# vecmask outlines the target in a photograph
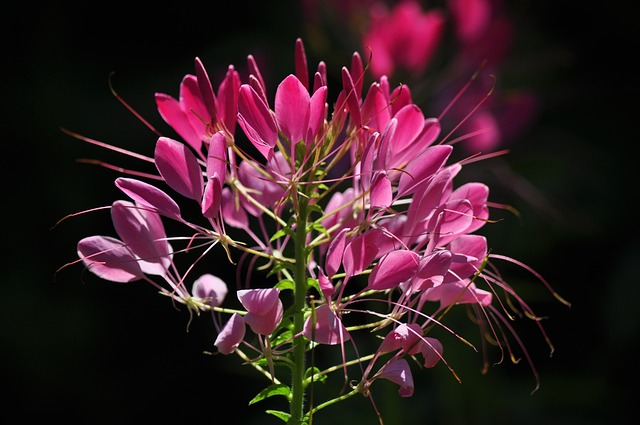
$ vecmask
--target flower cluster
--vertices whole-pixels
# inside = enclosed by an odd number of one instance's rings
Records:
[[[414,0],[368,0],[326,1],[306,0],[303,9],[305,22],[312,38],[320,38],[334,30],[343,44],[349,44],[371,56],[370,73],[375,79],[385,76],[406,81],[420,89],[419,98],[422,106],[434,111],[450,101],[456,93],[446,88],[452,85],[452,77],[472,75],[480,69],[487,73],[500,74],[513,65],[508,60],[515,41],[515,23],[507,4],[501,0],[449,0],[437,3]],[[493,82],[487,84],[476,83],[457,103],[457,107],[448,118],[459,124],[467,139],[461,148],[468,152],[489,151],[509,144],[533,119],[536,113],[538,100],[532,91],[526,87],[501,87],[486,98]],[[315,40],[315,45],[333,47],[334,43],[324,40]],[[484,99],[480,105],[477,99]]]
[[[78,242],[79,261],[100,278],[116,282],[145,281],[193,313],[210,312],[218,331],[214,344],[220,354],[237,354],[269,378],[269,385],[254,401],[280,394],[289,400],[290,412],[269,412],[292,424],[307,423],[315,412],[358,393],[372,398],[371,385],[381,377],[398,384],[400,397],[410,397],[414,391],[411,360],[428,369],[447,361],[441,336],[448,334],[473,347],[445,321],[450,310],[457,305],[467,306],[484,333],[502,349],[510,350],[509,335],[516,336],[509,323],[513,315],[502,307],[509,304],[515,311],[536,319],[534,312],[492,265],[492,259],[516,261],[490,252],[487,239],[476,232],[490,221],[489,187],[479,182],[453,184],[466,161],[451,161],[453,148],[441,135],[440,119],[426,117],[413,101],[409,86],[393,86],[384,75],[364,90],[365,67],[358,52],[353,54],[351,64],[341,70],[342,86],[334,102],[329,101],[326,66],[322,61],[310,76],[303,44],[299,38],[295,45],[295,72],[279,83],[272,103],[255,58],[248,56],[249,75],[245,83],[232,65],[215,91],[201,60],[195,59],[195,74],[183,77],[178,99],[166,94],[155,95],[160,114],[182,140],[159,136],[152,160],[158,173],[145,180],[119,176],[114,183],[129,199],[116,201],[109,207],[117,236],[90,236]],[[250,259],[251,268],[269,271],[260,281],[239,282],[233,291],[215,274],[191,277],[192,267],[182,273],[174,262],[174,256],[200,250],[195,264],[215,247],[221,247],[232,264]],[[343,373],[352,386],[345,394],[305,409],[305,394],[311,384],[322,382],[333,372]],[[333,347],[340,352],[341,364],[322,368],[309,360],[310,353],[320,347]],[[178,222],[188,231],[184,237],[168,236],[163,223],[167,220]],[[198,206],[198,216],[190,219],[178,204],[186,199]],[[181,240],[187,247],[173,248]]]

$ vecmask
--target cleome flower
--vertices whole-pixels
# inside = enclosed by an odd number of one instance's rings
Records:
[[[325,64],[321,62],[310,76],[301,38],[295,43],[295,73],[286,76],[277,87],[272,101],[254,57],[248,56],[250,75],[243,83],[232,65],[215,93],[201,60],[195,59],[195,74],[183,77],[177,99],[167,94],[156,94],[157,110],[182,140],[159,135],[152,160],[158,173],[145,180],[119,176],[114,183],[130,199],[114,201],[109,207],[117,236],[90,236],[78,242],[78,258],[91,272],[106,280],[124,283],[144,280],[190,312],[210,311],[217,330],[213,344],[221,355],[236,354],[271,379],[268,387],[253,402],[283,394],[290,402],[290,412],[269,412],[290,423],[303,423],[320,410],[358,393],[373,398],[373,384],[381,377],[398,384],[400,397],[413,395],[412,362],[429,369],[442,362],[458,377],[446,361],[441,335],[453,335],[465,346],[475,346],[447,322],[450,309],[467,306],[482,330],[502,350],[511,350],[510,336],[520,341],[510,323],[516,313],[533,318],[546,338],[538,316],[497,271],[494,260],[518,261],[491,253],[488,240],[477,232],[490,222],[489,188],[480,182],[454,183],[466,160],[450,161],[454,147],[440,135],[440,118],[425,117],[404,84],[394,88],[384,75],[364,90],[366,68],[357,52],[353,54],[350,66],[341,68],[342,84],[330,108]],[[191,279],[192,267],[219,245],[234,267],[248,262],[249,273],[237,282],[236,305],[227,284],[211,273]],[[352,391],[303,411],[303,397],[310,384],[322,382],[333,372],[341,370]],[[322,356],[312,357],[311,352],[323,346],[339,350],[342,364],[323,366]],[[186,235],[168,237],[162,222],[167,219],[179,223],[187,230]],[[173,258],[200,252],[186,272],[180,273]],[[196,217],[185,217],[179,205],[183,202],[196,203]]]

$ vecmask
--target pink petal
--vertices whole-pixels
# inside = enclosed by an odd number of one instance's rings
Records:
[[[277,89],[275,97],[275,115],[278,126],[286,138],[294,145],[305,137],[308,128],[310,109],[310,97],[308,92],[298,78],[293,75],[288,75],[280,84]]]
[[[245,210],[241,206],[236,204],[232,191],[228,187],[222,188],[221,199],[221,209],[224,222],[231,227],[244,229],[248,227],[249,223],[248,217]]]
[[[276,144],[278,134],[276,123],[267,105],[255,90],[249,85],[243,84],[240,88],[238,103],[238,121],[244,132],[249,139],[262,155],[268,159],[272,156],[274,148]]]
[[[351,228],[343,228],[331,242],[327,251],[325,259],[325,270],[329,278],[333,277],[339,269],[341,265],[346,244],[346,234]]]
[[[464,42],[470,42],[475,40],[482,36],[491,20],[491,6],[489,0],[448,0],[448,7],[452,14],[455,21],[455,31],[460,40]]]
[[[221,305],[225,298],[228,292],[228,289],[226,283],[218,277],[211,274],[204,274],[195,281],[192,288],[192,295],[197,298],[204,300],[208,304],[215,307]]]
[[[436,173],[444,164],[449,157],[453,148],[449,145],[439,145],[429,147],[420,153],[407,164],[404,171],[401,175],[397,191],[397,197],[406,195],[415,190],[416,186],[422,183]]]
[[[371,182],[370,201],[371,207],[384,209],[390,206],[392,202],[393,193],[392,192],[392,186],[386,172],[376,172]]]
[[[428,255],[420,261],[420,265],[416,273],[411,282],[411,291],[424,290],[442,284],[444,277],[447,273],[452,262],[452,255],[450,251],[444,250],[439,250]]]
[[[423,356],[424,360],[424,366],[427,368],[431,368],[435,366],[442,358],[443,352],[443,347],[442,343],[438,340],[434,338],[428,337],[424,337],[420,342],[420,350]]]
[[[418,268],[420,258],[418,254],[409,250],[395,250],[384,255],[374,267],[368,279],[368,288],[376,290],[383,290],[395,288],[396,286],[412,277]]]
[[[485,237],[480,235],[461,235],[450,242],[449,249],[454,255],[450,268],[451,272],[445,277],[445,282],[453,282],[458,280],[472,277],[480,268],[487,254],[487,242]]]
[[[225,77],[219,87],[218,94],[218,103],[219,107],[218,112],[219,113],[218,120],[223,124],[225,129],[229,134],[234,135],[237,120],[238,110],[238,102],[239,90],[241,83],[239,74],[232,65],[230,65],[225,76]]]
[[[309,70],[308,68],[306,55],[302,39],[298,38],[295,43],[295,74],[297,78],[301,83],[307,91],[309,87],[309,80],[308,76]]]
[[[346,96],[346,106],[350,114],[352,121],[356,128],[361,127],[362,121],[360,107],[360,95],[357,91],[356,87],[349,72],[346,67],[342,67],[342,76],[343,90]]]
[[[186,75],[183,80],[180,86],[180,104],[190,124],[199,140],[193,143],[189,142],[189,145],[193,147],[194,151],[201,155],[202,141],[207,131],[207,125],[211,120],[207,108],[202,99],[201,92],[196,75]]]
[[[454,283],[446,283],[426,290],[421,297],[421,301],[439,301],[441,306],[448,306],[454,304],[478,304],[484,306],[490,305],[492,301],[492,293],[476,288],[474,284],[465,279]]]
[[[304,325],[303,333],[306,338],[310,340],[321,344],[334,345],[350,340],[350,335],[340,320],[327,304],[323,304],[315,309],[315,313],[308,317]]]
[[[237,348],[244,338],[246,330],[244,319],[238,313],[234,313],[227,322],[217,337],[214,343],[220,353],[227,355],[232,353]]]
[[[160,137],[157,142],[154,155],[156,166],[168,185],[182,195],[200,202],[202,197],[204,184],[203,181],[202,170],[195,156],[187,146],[175,140],[165,137]]]
[[[279,294],[280,290],[276,288],[261,288],[257,289],[237,290],[237,296],[244,308],[249,312],[259,316],[266,314],[273,309],[279,300]]]
[[[489,209],[487,205],[489,191],[489,187],[483,183],[471,182],[462,185],[451,193],[449,197],[450,200],[457,199],[467,199],[472,204],[473,212],[475,217],[472,223],[467,230],[468,234],[484,226],[489,216]]]
[[[349,277],[357,275],[367,269],[378,254],[379,248],[375,241],[379,234],[369,233],[365,233],[354,238],[345,248],[343,256],[343,263],[346,275]]]
[[[427,231],[433,235],[434,239],[437,239],[439,245],[444,245],[468,229],[473,220],[473,209],[469,201],[463,199],[450,201],[439,207],[434,213],[426,227]]]
[[[222,199],[222,184],[216,173],[207,180],[204,191],[201,204],[201,211],[204,216],[214,220],[218,218],[218,214],[220,210]]]
[[[206,70],[200,59],[196,57],[194,62],[196,71],[197,81],[201,97],[208,112],[208,116],[213,118],[217,117],[217,101],[210,79]],[[211,124],[216,124],[212,122]]]
[[[178,100],[168,95],[161,93],[156,93],[155,97],[157,108],[162,118],[197,152],[199,152],[202,146],[201,136],[192,126],[190,121]]]
[[[157,211],[161,214],[174,219],[180,219],[181,215],[179,207],[171,197],[161,190],[150,184],[134,179],[120,177],[115,180],[116,186],[140,205],[148,207]]]
[[[379,348],[380,353],[386,353],[394,351],[401,348],[407,351],[412,351],[417,344],[416,343],[423,333],[422,328],[416,323],[409,324],[409,325],[402,323],[386,335]]]
[[[414,103],[401,108],[394,117],[398,122],[397,128],[393,135],[390,152],[392,156],[386,165],[390,168],[398,168],[405,162],[412,158],[422,149],[426,147],[415,143],[418,137],[421,133],[425,125],[425,120],[422,111]]]
[[[328,88],[326,86],[322,86],[315,91],[311,97],[310,102],[309,125],[307,139],[307,143],[313,142],[323,128],[323,125],[326,118],[326,104],[328,92]]]
[[[274,332],[274,331],[281,322],[283,317],[284,310],[282,302],[277,298],[275,305],[268,311],[264,314],[260,315],[250,312],[246,314],[244,318],[247,325],[249,325],[253,332],[259,335],[269,335]]]
[[[111,213],[113,224],[118,234],[122,240],[140,260],[140,266],[144,273],[164,276],[168,269],[171,264],[172,250],[167,240],[166,234],[160,216],[155,212],[135,205],[127,201],[117,201],[112,204]]]
[[[411,371],[408,362],[403,358],[392,358],[383,368],[378,374],[377,377],[387,379],[399,385],[400,386],[399,393],[400,397],[409,397],[413,395],[414,389],[414,384]]]
[[[92,273],[103,279],[120,283],[135,281],[143,278],[144,274],[138,263],[137,259],[130,249],[120,240],[106,236],[93,236],[82,239],[78,242],[77,249],[78,254],[82,261]]]
[[[318,277],[318,283],[323,295],[327,300],[331,299],[331,297],[334,293],[335,292],[335,288],[329,279],[324,273],[320,273]]]

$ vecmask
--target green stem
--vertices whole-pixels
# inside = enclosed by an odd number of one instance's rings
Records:
[[[301,196],[298,204],[295,239],[295,265],[294,278],[295,284],[293,333],[298,336],[294,338],[293,357],[294,365],[292,369],[292,375],[290,409],[290,417],[287,425],[301,425],[303,419],[305,387],[304,383],[305,363],[305,339],[301,334],[303,329],[304,321],[304,312],[306,304],[307,282],[306,264],[307,258],[306,240],[307,236],[307,199]]]

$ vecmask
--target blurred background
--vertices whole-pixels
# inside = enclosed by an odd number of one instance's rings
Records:
[[[334,16],[308,12],[313,2],[265,2],[134,8],[128,3],[81,4],[72,6],[17,4],[14,12],[3,14],[4,148],[3,162],[5,239],[0,312],[0,378],[5,390],[0,402],[5,416],[100,424],[217,422],[221,420],[241,424],[280,424],[263,412],[268,403],[246,404],[266,383],[236,357],[224,358],[203,354],[214,347],[212,327],[206,317],[196,318],[187,332],[188,313],[176,310],[147,284],[119,285],[101,281],[77,266],[56,270],[76,258],[75,245],[83,236],[114,233],[107,212],[98,212],[57,223],[64,215],[104,205],[122,197],[113,184],[116,172],[76,161],[80,158],[104,159],[132,169],[138,164],[63,134],[62,128],[150,156],[157,136],[116,100],[109,87],[109,75],[114,90],[155,128],[169,130],[155,109],[154,92],[176,95],[183,75],[194,72],[193,59],[199,56],[216,82],[231,63],[244,75],[247,54],[254,54],[271,89],[293,69],[293,47],[296,36],[304,39],[311,68],[323,59],[334,77],[359,45],[355,23],[345,23],[346,9]],[[472,177],[490,183],[493,201],[515,206],[521,217],[505,214],[501,223],[485,228],[494,252],[509,255],[533,267],[573,306],[569,309],[551,296],[531,275],[505,266],[505,274],[540,316],[555,348],[553,357],[536,327],[527,321],[515,324],[539,372],[540,389],[531,395],[536,380],[526,362],[493,366],[482,376],[482,356],[466,349],[444,351],[463,381],[458,384],[444,367],[415,373],[416,394],[404,400],[396,395],[397,386],[381,384],[376,401],[386,424],[626,424],[633,413],[639,327],[640,293],[637,270],[640,258],[633,201],[637,199],[637,125],[638,79],[631,59],[638,53],[638,7],[631,2],[613,1],[597,8],[557,1],[505,1],[514,30],[512,45],[497,72],[496,93],[522,88],[535,94],[535,112],[504,147],[511,151],[503,158],[474,164]],[[361,398],[320,412],[316,423],[378,423],[368,400]],[[448,53],[445,49],[424,72],[424,81],[433,81]],[[209,260],[217,274],[229,273],[225,258]],[[421,2],[425,8],[444,6],[444,2]],[[466,80],[451,78],[452,88]]]

